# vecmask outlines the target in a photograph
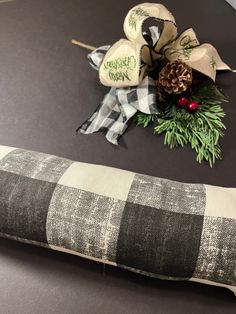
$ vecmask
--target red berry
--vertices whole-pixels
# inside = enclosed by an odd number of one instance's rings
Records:
[[[189,101],[187,108],[188,106],[188,110],[192,112],[196,110],[199,106],[199,103],[196,101],[191,101],[190,103]]]
[[[189,101],[187,97],[184,96],[178,99],[178,106],[181,107],[185,107],[188,103]]]

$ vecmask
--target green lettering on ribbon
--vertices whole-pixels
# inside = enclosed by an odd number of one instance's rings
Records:
[[[104,71],[108,71],[109,77],[112,81],[123,81],[127,80],[130,81],[129,72],[129,71],[133,71],[136,67],[137,66],[137,62],[135,56],[127,56],[123,57],[119,57],[113,60],[106,61],[103,65],[103,69]]]
[[[136,30],[137,28],[137,21],[141,21],[144,17],[148,17],[150,16],[148,12],[139,7],[137,8],[136,8],[132,10],[130,15],[129,18],[128,22],[130,27]]]
[[[127,71],[123,71],[113,72],[111,69],[109,72],[109,77],[111,80],[116,82],[117,81],[122,81],[129,80],[130,82],[129,74],[128,76],[128,71],[126,70]]]
[[[186,61],[190,59],[190,56],[192,51],[194,47],[198,45],[198,43],[196,39],[190,39],[192,38],[188,35],[186,35],[182,37],[179,44],[181,47],[181,48],[174,49],[172,47],[169,52],[170,55],[176,54],[176,58],[184,57],[184,58]]]

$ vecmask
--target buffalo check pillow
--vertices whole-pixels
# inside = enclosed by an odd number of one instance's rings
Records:
[[[0,145],[0,236],[71,253],[97,261],[117,266],[146,275],[163,279],[188,280],[226,287],[236,293],[236,189],[216,187],[202,184],[186,184],[108,167],[77,162],[45,154]]]

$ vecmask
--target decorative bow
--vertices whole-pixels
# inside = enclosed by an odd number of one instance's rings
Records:
[[[99,71],[100,82],[104,85],[118,88],[123,87],[135,86],[140,83],[144,75],[144,71],[140,71],[143,62],[147,65],[152,65],[154,61],[163,56],[170,61],[178,59],[182,60],[193,69],[203,73],[215,81],[216,70],[231,70],[229,66],[222,61],[216,49],[211,45],[207,43],[200,45],[198,40],[192,28],[188,29],[177,37],[177,29],[173,15],[161,4],[145,3],[136,6],[129,11],[124,22],[124,31],[128,39],[122,39],[117,42],[109,49],[104,58]],[[142,25],[149,18],[153,18],[163,22],[163,29],[158,40],[153,48],[149,46],[142,31]]]
[[[117,140],[123,133],[127,127],[128,120],[135,114],[137,110],[149,114],[157,114],[155,83],[149,74],[149,70],[160,58],[164,58],[171,62],[177,60],[181,60],[193,69],[198,71],[209,77],[215,82],[216,70],[232,70],[229,66],[222,61],[216,49],[211,45],[206,43],[200,45],[198,40],[192,28],[188,29],[177,37],[177,29],[173,15],[162,4],[144,3],[133,7],[128,13],[124,22],[124,31],[128,39],[121,39],[111,46],[104,46],[94,50],[88,57],[92,66],[99,71],[99,76],[100,80],[103,85],[113,87],[105,97],[103,101],[90,118],[78,130],[86,134],[101,131],[105,133],[107,140],[114,144],[117,144]],[[163,28],[161,32],[157,26],[153,26],[149,28],[148,33],[143,33],[142,28],[144,22],[151,18],[163,22]]]

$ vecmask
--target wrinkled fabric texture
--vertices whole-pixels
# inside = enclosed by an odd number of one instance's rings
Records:
[[[119,137],[124,133],[128,126],[128,122],[134,115],[138,111],[148,114],[158,114],[158,109],[156,105],[156,89],[155,82],[151,76],[147,72],[147,74],[138,86],[127,88],[114,88],[113,86],[105,96],[103,100],[89,119],[82,124],[78,129],[82,134],[91,134],[99,131],[103,132],[107,140],[111,143],[117,145]],[[89,64],[98,71],[104,57],[110,46],[106,45],[98,48],[88,55]],[[158,26],[152,26],[143,34],[152,47],[155,45],[160,35]]]

